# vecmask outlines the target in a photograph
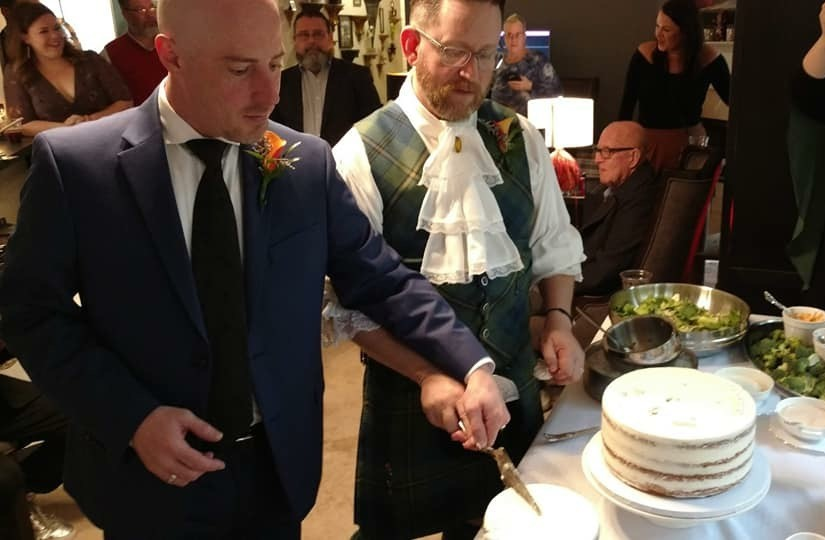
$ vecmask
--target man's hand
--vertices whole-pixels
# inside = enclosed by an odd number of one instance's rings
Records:
[[[428,421],[434,426],[444,430],[451,434],[459,430],[458,422],[459,418],[456,409],[456,405],[465,392],[465,385],[442,373],[438,372],[426,376],[420,383],[421,391],[421,403],[422,409]]]
[[[533,85],[531,80],[524,76],[521,76],[520,79],[509,81],[508,84],[512,90],[522,92],[520,91],[529,92],[532,90]]]
[[[555,327],[548,321],[545,325],[541,339],[541,350],[542,356],[553,379],[556,384],[566,385],[579,380],[583,374],[584,362],[584,353],[570,329]],[[548,319],[558,314],[550,313]]]
[[[510,421],[510,416],[500,391],[491,374],[484,369],[477,369],[469,377],[464,395],[456,404],[456,409],[464,427],[464,431],[457,431],[452,434],[452,439],[461,443],[464,448],[470,450],[478,450],[492,446],[499,432]]]
[[[211,452],[203,453],[194,449],[186,442],[185,437],[189,432],[208,442],[217,442],[223,437],[219,431],[186,409],[164,406],[159,406],[146,417],[136,430],[132,440],[132,446],[146,468],[164,482],[179,487],[183,487],[196,480],[204,473],[225,469],[225,462],[214,458]]]

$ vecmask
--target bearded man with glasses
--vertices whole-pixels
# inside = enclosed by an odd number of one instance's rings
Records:
[[[645,157],[644,129],[639,123],[628,121],[618,121],[608,125],[602,132],[595,150],[595,159],[598,167],[600,184],[605,187],[603,194],[586,198],[583,223],[580,229],[587,259],[582,266],[584,280],[576,284],[576,294],[601,295],[610,294],[622,287],[618,272],[629,268],[633,265],[649,227],[658,189],[653,168]]]
[[[294,22],[294,48],[298,64],[282,71],[280,102],[273,111],[271,119],[297,130],[321,137],[331,145],[335,144],[352,125],[380,107],[381,103],[368,68],[333,57],[334,47],[331,23],[322,13],[308,9],[297,13]]]
[[[478,369],[496,368],[512,420],[491,445],[504,446],[517,464],[543,423],[538,384],[533,373],[537,358],[530,344],[528,325],[528,288],[536,282],[542,294],[546,319],[542,342],[543,360],[559,385],[577,381],[583,370],[583,353],[572,334],[569,311],[583,256],[580,236],[571,225],[543,139],[523,117],[484,98],[491,83],[504,0],[412,0],[410,25],[401,32],[402,50],[412,69],[397,99],[355,125],[333,149],[339,170],[363,211],[405,262],[432,282],[481,341],[494,362]],[[336,308],[324,312],[358,330],[353,338],[365,352],[364,398],[356,477],[355,517],[361,538],[389,539],[418,537],[440,531],[449,539],[473,538],[489,500],[503,488],[493,460],[479,452],[459,427],[464,415],[461,407],[434,407],[428,392],[382,368],[374,359],[412,355],[384,330]],[[464,390],[461,384],[441,376],[441,384],[457,396]]]
[[[159,31],[156,13],[156,2],[152,0],[118,0],[123,17],[127,23],[127,32],[106,45],[100,55],[113,65],[129,88],[135,105],[140,105],[154,90],[167,74],[167,70],[161,63],[155,49],[154,40]]]

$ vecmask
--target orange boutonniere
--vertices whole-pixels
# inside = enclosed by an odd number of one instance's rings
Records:
[[[490,121],[484,121],[483,123],[487,128],[495,137],[500,151],[504,154],[508,152],[510,148],[513,135],[510,132],[511,124],[515,117],[508,117],[496,122]]]
[[[267,203],[267,188],[271,181],[278,176],[286,169],[295,169],[294,163],[300,160],[300,157],[289,157],[289,154],[301,143],[299,141],[286,148],[287,142],[272,131],[266,131],[261,139],[246,151],[258,161],[258,167],[262,177],[259,193],[259,204],[262,209]]]

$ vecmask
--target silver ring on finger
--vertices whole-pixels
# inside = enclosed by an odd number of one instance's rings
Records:
[[[167,483],[171,485],[174,485],[177,479],[178,478],[176,474],[172,473],[167,480]]]

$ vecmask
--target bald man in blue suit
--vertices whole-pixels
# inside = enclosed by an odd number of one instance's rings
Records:
[[[108,538],[300,538],[300,522],[314,503],[321,472],[323,378],[320,349],[320,313],[324,275],[329,275],[343,305],[361,310],[450,376],[466,383],[465,393],[455,405],[469,424],[475,444],[487,446],[509,417],[489,372],[483,368],[486,352],[426,281],[406,268],[369,225],[336,172],[330,149],[324,142],[267,120],[277,100],[282,51],[278,5],[274,0],[160,0],[156,49],[170,75],[142,106],[92,123],[45,132],[34,141],[31,170],[23,194],[17,229],[9,243],[0,294],[5,337],[33,379],[72,420],[65,469],[65,487]],[[254,408],[248,433],[230,437],[205,420],[216,360],[190,258],[196,195],[204,166],[185,145],[193,137],[226,141],[220,166],[236,222],[241,256],[246,326],[245,350]],[[301,159],[264,184],[257,160],[245,151],[268,130],[291,144],[301,142],[288,157]]]

